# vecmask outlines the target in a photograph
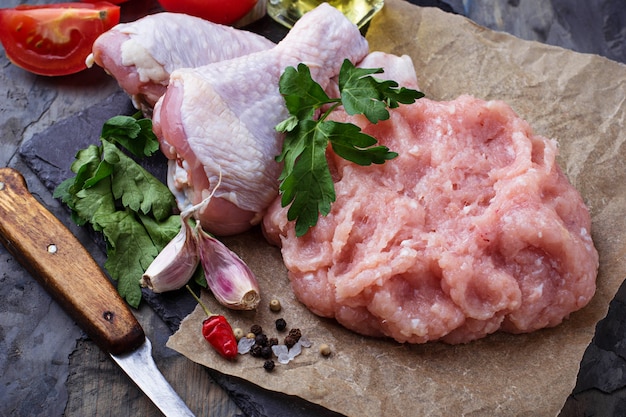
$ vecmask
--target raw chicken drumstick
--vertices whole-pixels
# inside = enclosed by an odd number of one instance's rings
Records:
[[[149,116],[156,101],[165,93],[171,72],[179,68],[193,68],[271,48],[276,44],[261,36],[253,33],[214,23],[185,14],[164,12],[151,15],[130,23],[119,24],[99,37],[94,44],[92,57],[96,64],[102,67],[116,79],[123,90],[131,96],[136,107]]]
[[[198,203],[211,192],[221,178],[221,182],[209,204],[197,216],[206,230],[219,235],[240,233],[260,221],[266,209],[277,195],[280,166],[275,160],[282,148],[282,136],[275,131],[276,124],[285,119],[288,114],[278,88],[279,78],[286,67],[304,63],[309,66],[313,78],[323,87],[328,85],[331,78],[337,75],[345,58],[357,63],[368,54],[368,46],[358,29],[335,8],[324,4],[305,15],[275,48],[197,68],[182,69],[172,72],[166,94],[155,105],[153,118],[154,130],[161,142],[161,149],[169,160],[168,185],[177,198],[181,210]]]

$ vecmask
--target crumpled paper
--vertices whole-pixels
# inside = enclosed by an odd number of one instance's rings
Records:
[[[283,316],[290,327],[298,327],[314,344],[286,366],[279,363],[271,374],[262,369],[263,360],[246,355],[233,362],[225,361],[210,348],[199,332],[204,315],[200,307],[184,320],[178,332],[170,338],[167,345],[194,361],[221,372],[243,378],[267,389],[292,394],[349,416],[483,416],[556,415],[574,386],[582,354],[592,339],[596,323],[605,316],[609,303],[626,275],[625,212],[626,202],[626,66],[597,56],[571,52],[560,48],[522,40],[478,26],[462,16],[448,14],[434,8],[421,8],[399,0],[387,0],[384,9],[373,19],[367,35],[371,49],[410,56],[414,62],[421,90],[430,98],[444,101],[466,93],[485,99],[506,100],[541,135],[558,140],[560,148],[559,163],[574,186],[580,191],[592,214],[592,235],[601,258],[596,293],[590,304],[557,327],[521,335],[498,333],[465,345],[452,346],[440,343],[408,345],[360,336],[342,328],[333,321],[313,315],[293,298],[279,249],[269,246],[258,229],[223,241],[243,258],[257,275],[264,295],[257,312],[226,312],[234,327],[249,329],[252,324],[261,324],[269,336],[285,337],[274,329],[274,320]],[[271,298],[278,298],[284,307],[280,313],[270,312],[268,305]],[[224,312],[207,292],[202,298],[212,311]],[[324,342],[333,348],[330,357],[320,356],[318,348]]]

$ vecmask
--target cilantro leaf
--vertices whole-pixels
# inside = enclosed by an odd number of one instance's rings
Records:
[[[139,281],[144,271],[163,248],[178,232],[180,225],[179,216],[171,214],[176,201],[168,188],[125,153],[127,151],[138,157],[151,154],[158,149],[158,143],[152,133],[150,120],[124,116],[118,116],[109,120],[103,127],[100,146],[92,145],[78,152],[70,168],[77,175],[62,182],[54,191],[54,196],[61,199],[71,210],[73,220],[79,225],[90,224],[94,231],[103,233],[107,246],[107,260],[104,266],[111,278],[117,282],[118,293],[133,307],[138,307],[142,297]],[[202,282],[203,277],[196,277],[197,282]]]
[[[144,214],[152,212],[157,220],[162,220],[170,214],[175,203],[174,199],[167,187],[142,167],[122,152],[118,147],[103,139],[103,157],[105,161],[115,162],[112,174],[112,191],[115,199],[120,199],[123,206]]]
[[[325,120],[338,105],[343,105],[349,115],[362,114],[372,123],[388,119],[390,115],[388,109],[411,103],[424,96],[421,92],[398,86],[397,82],[377,79],[371,75],[383,72],[381,68],[369,69],[356,67],[347,59],[343,62],[339,75],[340,98],[330,98],[319,84],[312,79],[308,67],[302,63],[296,68],[288,67],[281,76],[278,89],[284,98],[290,116],[278,124],[276,130],[285,134],[282,150],[275,160],[283,163],[283,169],[279,178],[280,183],[281,203],[283,207],[290,205],[287,216],[290,221],[295,220],[296,236],[302,236],[317,223],[319,215],[327,215],[336,197],[332,178],[326,158],[326,151],[329,143],[338,156],[360,165],[382,164],[396,157],[397,153],[390,151],[386,146],[376,146],[377,139],[366,134],[356,125]],[[324,111],[316,120],[318,110]]]
[[[101,148],[95,145],[91,145],[84,149],[76,153],[75,160],[71,165],[71,169],[76,175],[75,180],[74,191],[85,187],[85,183],[89,182],[93,183],[98,182],[92,178],[98,169],[98,166],[101,162]]]
[[[125,116],[116,116],[106,121],[102,129],[101,137],[113,143],[118,143],[135,156],[139,157],[144,156],[150,156],[159,149],[159,144],[157,139],[152,130],[152,122],[148,119],[137,119],[137,117]]]
[[[55,188],[53,193],[53,197],[59,199],[64,203],[69,205],[73,200],[73,195],[71,189],[75,182],[75,177],[70,177],[63,181]]]
[[[82,189],[76,192],[73,208],[76,215],[90,223],[95,231],[101,231],[102,227],[98,220],[103,214],[114,212],[116,209],[116,204],[114,199],[111,194],[111,183],[108,177],[88,189]]]
[[[139,219],[146,230],[152,241],[157,248],[159,252],[176,236],[180,229],[181,225],[180,215],[172,215],[162,221],[156,221],[153,217],[145,215],[139,214]]]
[[[129,210],[104,213],[96,219],[101,227],[107,243],[107,259],[104,266],[110,274],[117,282],[117,288],[120,295],[133,307],[138,307],[141,297],[141,289],[139,285],[140,278],[152,261],[158,254],[158,248],[153,243],[145,228],[137,221],[134,213]]]
[[[72,220],[77,224],[81,226],[87,223],[94,223],[94,215],[99,211],[115,210],[115,203],[110,194],[110,179],[106,176],[98,176],[99,168],[101,161],[101,149],[94,145],[92,145],[87,148],[82,150],[77,153],[75,161],[71,164],[71,170],[76,173],[76,176],[68,179],[63,182],[55,189],[54,196],[61,199],[72,211]],[[84,191],[88,188],[92,189],[88,192]],[[97,225],[94,225],[96,230],[98,230]]]
[[[99,182],[99,181],[108,177],[112,174],[114,165],[103,159],[97,166],[91,177],[84,181],[83,188],[89,188],[93,186]]]

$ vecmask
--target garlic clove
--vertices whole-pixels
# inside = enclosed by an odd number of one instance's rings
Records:
[[[218,302],[226,307],[237,310],[254,310],[260,302],[260,292],[257,279],[247,265],[233,252],[221,242],[202,230],[201,226],[198,221],[195,228],[200,261],[204,270],[207,283]]]
[[[187,220],[189,216],[185,213],[181,215],[181,228],[179,232],[165,247],[152,262],[143,275],[140,281],[140,286],[148,288],[156,293],[160,293],[175,290],[180,288],[187,284],[193,275],[199,263],[199,259],[194,232]]]

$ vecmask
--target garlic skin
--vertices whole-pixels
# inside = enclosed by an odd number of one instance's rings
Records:
[[[260,290],[255,276],[246,264],[233,252],[221,242],[202,230],[201,223],[197,222],[195,229],[200,260],[204,270],[207,283],[217,301],[224,306],[236,310],[254,310],[260,302]]]
[[[189,224],[187,220],[189,216],[186,212],[180,215],[181,221],[181,228],[177,235],[169,242],[153,261],[144,273],[140,281],[140,286],[148,288],[156,293],[160,293],[175,290],[180,288],[187,284],[193,275],[199,263],[199,258],[194,231]]]

